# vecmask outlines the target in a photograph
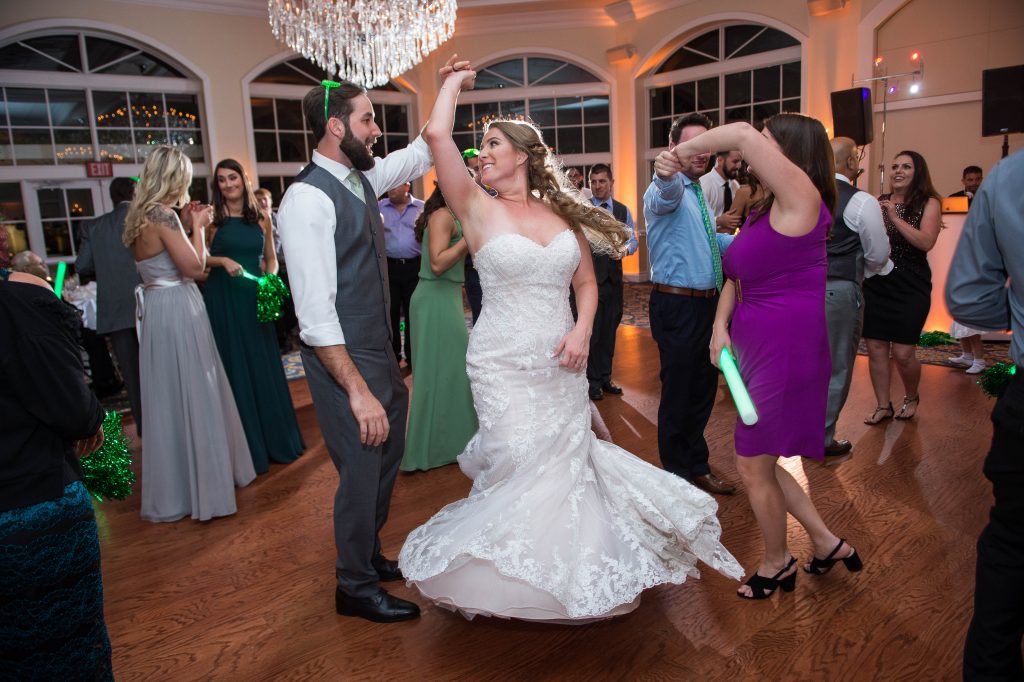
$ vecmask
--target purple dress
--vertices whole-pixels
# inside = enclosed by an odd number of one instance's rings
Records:
[[[824,459],[822,442],[831,365],[825,313],[825,296],[827,271],[826,236],[833,218],[823,202],[814,230],[800,237],[788,237],[772,229],[768,214],[759,215],[745,226],[724,255],[723,266],[726,276],[737,283],[737,298],[730,333],[738,366],[759,416],[757,424],[747,427],[737,418],[734,443],[738,456],[777,455]]]

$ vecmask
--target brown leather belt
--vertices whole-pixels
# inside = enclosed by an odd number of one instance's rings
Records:
[[[694,289],[683,287],[677,287],[661,284],[654,284],[654,290],[659,292],[690,297],[705,298],[712,298],[718,294],[718,290],[713,288],[704,290]]]

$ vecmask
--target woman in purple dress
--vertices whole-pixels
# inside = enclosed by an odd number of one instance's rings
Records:
[[[737,420],[735,435],[738,468],[764,539],[764,558],[755,573],[737,593],[745,599],[764,599],[780,587],[787,592],[795,588],[796,560],[787,549],[787,513],[792,514],[809,534],[816,552],[804,571],[820,576],[841,560],[849,571],[861,570],[860,558],[853,548],[830,531],[800,484],[778,462],[779,457],[801,456],[822,460],[821,438],[831,369],[825,315],[826,247],[836,195],[833,160],[829,141],[820,121],[797,114],[780,114],[766,120],[763,135],[745,122],[718,127],[675,147],[674,151],[683,166],[695,155],[718,149],[739,149],[766,190],[766,198],[755,206],[745,226],[729,248],[723,261],[725,280],[718,306],[711,345],[711,361],[717,365],[722,348],[731,349],[760,417],[752,427]]]

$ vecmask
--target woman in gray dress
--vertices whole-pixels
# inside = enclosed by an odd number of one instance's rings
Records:
[[[144,284],[138,302],[142,406],[147,419],[142,451],[142,518],[153,522],[174,521],[187,516],[203,521],[237,512],[233,487],[248,485],[256,476],[230,386],[218,355],[201,294],[193,280],[204,271],[207,256],[204,231],[213,218],[212,206],[187,203],[192,164],[184,154],[170,147],[156,147],[148,157],[126,220],[124,243],[131,248]],[[181,221],[171,208],[183,206]]]

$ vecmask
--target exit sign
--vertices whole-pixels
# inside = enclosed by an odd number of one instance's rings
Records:
[[[90,162],[86,164],[87,177],[113,177],[113,167],[111,162]]]

